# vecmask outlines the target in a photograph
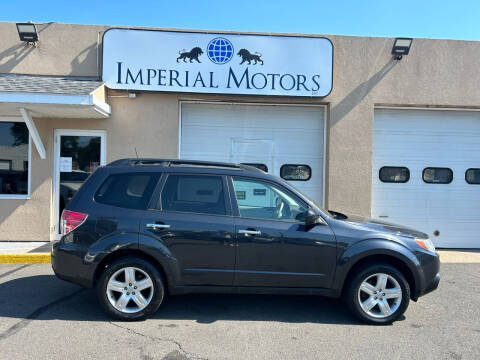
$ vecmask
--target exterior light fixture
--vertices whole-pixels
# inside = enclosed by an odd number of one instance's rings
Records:
[[[26,22],[28,23],[16,23],[17,30],[21,41],[25,41],[29,44],[35,44],[38,40],[38,36],[37,31],[35,26],[36,25],[31,22]]]
[[[401,60],[403,56],[404,55],[408,55],[413,39],[411,38],[396,38],[392,49],[392,54],[396,60]]]

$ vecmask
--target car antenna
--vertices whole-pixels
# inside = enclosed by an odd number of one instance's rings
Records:
[[[134,147],[135,153],[138,160],[139,158],[136,147]]]

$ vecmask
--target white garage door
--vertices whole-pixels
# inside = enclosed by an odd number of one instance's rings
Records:
[[[283,165],[307,165],[303,167],[284,167],[284,172],[290,174],[307,174],[311,171],[311,177],[305,181],[294,180],[290,182],[321,205],[323,201],[324,167],[324,107],[300,106],[193,103],[181,103],[181,132],[180,157],[186,159],[243,163],[264,164],[268,169],[268,173],[280,176],[280,171]]]
[[[417,110],[391,110],[375,109],[372,185],[372,216],[416,228],[428,234],[437,247],[464,248],[480,248],[480,113],[463,111]]]

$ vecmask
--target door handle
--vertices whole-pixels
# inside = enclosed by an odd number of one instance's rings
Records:
[[[245,234],[246,236],[251,235],[261,235],[261,231],[255,230],[242,229],[237,231],[239,232],[237,233],[241,234]]]
[[[146,225],[147,229],[157,230],[164,229],[169,229],[170,227],[170,225],[164,224],[153,224],[151,223]]]

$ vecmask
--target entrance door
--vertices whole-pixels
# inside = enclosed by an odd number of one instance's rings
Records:
[[[53,231],[52,238],[59,238],[59,220],[63,210],[90,174],[100,166],[105,164],[105,131],[97,130],[55,130],[54,167],[54,198]]]

